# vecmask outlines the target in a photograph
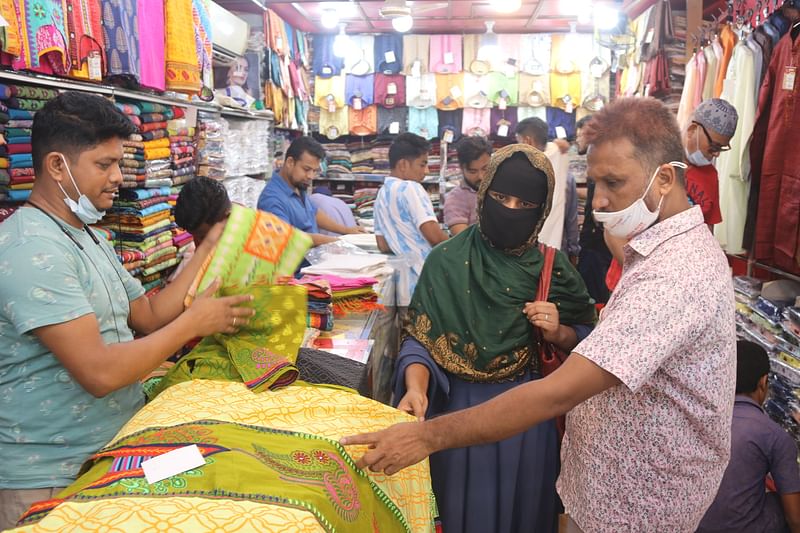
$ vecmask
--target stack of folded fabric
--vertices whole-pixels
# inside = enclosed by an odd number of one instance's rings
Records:
[[[385,175],[389,175],[390,171],[389,156],[389,148],[391,144],[391,138],[380,137],[374,141],[371,149],[373,156],[373,174]]]
[[[183,109],[176,107],[174,113],[175,119],[169,123],[169,136],[173,175],[172,180],[173,186],[181,185],[187,182],[195,176],[196,170],[196,147],[194,141],[194,128],[187,127],[184,120],[177,120],[183,118]]]
[[[323,274],[321,275],[307,275],[302,278],[306,283],[313,281],[318,283],[327,282],[330,286],[332,293],[332,304],[334,316],[343,316],[349,313],[366,313],[383,308],[378,302],[378,296],[374,289],[374,285],[378,283],[377,279],[371,277],[347,278],[331,274]],[[311,298],[309,293],[309,303]]]
[[[47,101],[57,96],[57,90],[19,85],[0,85],[0,96],[4,101],[2,110],[4,114],[0,116],[0,120],[5,120],[4,136],[6,141],[4,159],[0,166],[4,166],[7,171],[7,197],[13,201],[26,201],[33,187],[34,177],[31,144],[31,129],[35,112],[43,108]],[[6,181],[4,175],[1,180]]]
[[[225,156],[224,139],[225,123],[220,119],[216,118],[201,111],[197,116],[200,120],[199,124],[197,149],[198,153],[197,162],[197,175],[209,177],[220,180],[224,180],[226,176],[225,167]]]
[[[171,187],[173,174],[170,145],[170,140],[167,136],[157,139],[144,141],[144,150],[145,188],[154,188]]]
[[[183,261],[186,256],[194,251],[194,243],[192,235],[188,232],[179,228],[176,228],[172,230],[173,236],[173,244],[176,248],[179,261]]]
[[[378,188],[366,188],[354,190],[353,201],[355,207],[354,214],[358,221],[363,227],[370,228],[374,228],[374,206],[378,192]]]
[[[332,298],[333,298],[331,286],[327,280],[314,277],[305,276],[298,280],[292,280],[292,284],[304,286],[307,290],[308,297],[307,301],[308,309],[307,326],[321,331],[332,331],[334,324]]]
[[[140,279],[149,293],[162,287],[166,278],[166,270],[178,264],[178,249],[174,242],[173,230],[175,226],[171,219],[171,207],[167,200],[171,191],[167,187],[158,189],[125,189],[120,192],[120,197],[103,220],[103,224],[116,232],[118,252],[127,270]]]
[[[8,200],[8,189],[10,182],[10,174],[8,154],[5,138],[7,126],[9,120],[8,109],[4,102],[0,102],[0,201]],[[5,95],[10,94],[9,87],[0,84],[0,99],[5,100]]]
[[[327,172],[334,174],[348,174],[352,173],[352,166],[351,155],[347,148],[347,145],[340,143],[329,143],[324,145],[328,163]]]
[[[144,186],[145,179],[144,156],[144,147],[142,135],[138,133],[134,133],[123,143],[124,147],[124,153],[123,160],[119,163],[123,177],[123,182],[120,188],[134,188]],[[128,117],[138,129],[141,125],[141,110],[135,104],[125,103],[115,103],[116,107]]]
[[[370,145],[359,142],[348,144],[348,148],[351,154],[352,168],[352,173],[367,174],[371,174],[374,169],[374,157]]]

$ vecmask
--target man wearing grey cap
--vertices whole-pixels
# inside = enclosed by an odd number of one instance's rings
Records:
[[[713,160],[722,152],[730,149],[730,139],[735,135],[738,119],[737,110],[727,101],[717,98],[713,98],[704,101],[697,107],[688,126],[684,131],[683,142],[689,167],[686,172],[687,195],[692,203],[700,206],[706,223],[713,231],[713,225],[722,223],[722,215],[720,210],[718,174]]]

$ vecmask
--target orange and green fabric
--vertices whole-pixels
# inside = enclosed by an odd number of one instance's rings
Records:
[[[354,462],[338,442],[310,434],[214,420],[200,420],[195,422],[165,427],[153,427],[133,434],[101,450],[87,461],[79,478],[55,498],[34,504],[22,518],[20,526],[40,521],[53,509],[64,502],[88,502],[105,499],[127,497],[171,498],[176,497],[247,500],[309,511],[326,532],[353,531],[407,532],[411,530],[399,508]],[[148,459],[188,445],[196,445],[206,461],[204,465],[152,484],[147,482],[141,464]]]

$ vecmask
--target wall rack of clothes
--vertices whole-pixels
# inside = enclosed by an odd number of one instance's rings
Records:
[[[293,27],[271,10],[266,8],[263,15],[264,27],[267,41],[263,56],[262,81],[264,89],[265,107],[274,111],[276,125],[297,131],[307,131],[309,122],[309,108],[311,104],[312,82],[310,55],[311,51],[311,44],[307,34]]]
[[[320,134],[332,140],[344,136],[394,135],[410,130],[429,139],[438,138],[451,143],[463,135],[483,135],[499,141],[513,142],[517,122],[527,117],[538,116],[550,124],[556,137],[555,127],[561,125],[573,137],[575,120],[602,107],[609,100],[611,51],[598,45],[591,34],[568,33],[564,34],[496,34],[497,42],[490,47],[486,35],[401,35],[395,34],[351,35],[343,57],[336,56],[335,35],[313,35],[314,105],[319,107],[319,120],[315,123]]]
[[[0,43],[0,64],[16,70],[94,81],[109,81],[122,86],[197,95],[204,88],[212,88],[212,31],[208,0],[132,0],[123,2],[115,0],[3,0],[0,4],[0,11],[6,23]]]

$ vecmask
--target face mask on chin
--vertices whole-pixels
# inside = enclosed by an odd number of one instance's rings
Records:
[[[81,193],[73,176],[65,157],[60,155],[69,176],[75,188],[79,195],[77,202],[69,197],[60,182],[57,183],[65,197],[63,200],[73,214],[75,214],[83,224],[88,225],[94,224],[101,220],[105,214],[105,211],[101,211],[97,209],[87,196]]]
[[[480,220],[480,228],[493,247],[500,250],[513,250],[527,243],[539,222],[542,211],[542,207],[531,209],[514,209],[506,207],[487,194],[484,200]]]
[[[660,165],[653,174],[644,193],[628,207],[619,211],[611,212],[593,211],[593,215],[596,221],[602,223],[604,227],[612,236],[629,240],[649,228],[658,218],[664,197],[661,197],[655,211],[650,211],[644,200],[660,170]],[[686,165],[681,162],[674,161],[667,164],[674,167],[686,169]]]

